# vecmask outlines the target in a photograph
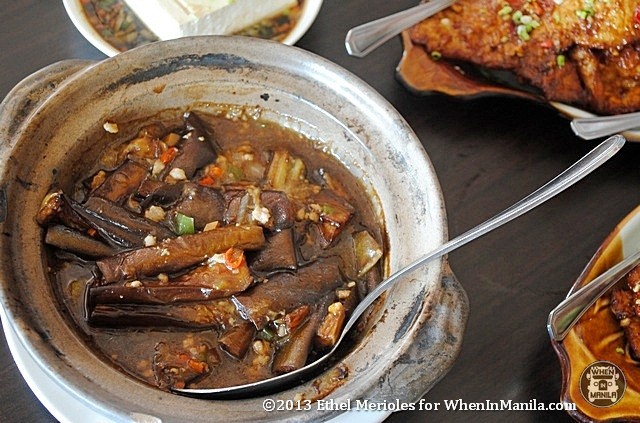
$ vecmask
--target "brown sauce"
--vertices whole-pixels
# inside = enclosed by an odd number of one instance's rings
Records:
[[[122,142],[113,145],[74,187],[74,192],[51,191],[37,217],[51,246],[48,263],[58,300],[74,326],[97,354],[129,375],[160,388],[233,386],[260,380],[298,368],[331,347],[354,306],[380,279],[384,229],[364,188],[342,164],[300,134],[272,123],[251,119],[228,119],[225,114],[189,114],[182,123],[179,116],[154,122],[131,122],[108,128],[123,134]],[[150,266],[157,261],[161,269]]]

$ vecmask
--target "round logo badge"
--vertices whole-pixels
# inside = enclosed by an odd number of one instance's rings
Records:
[[[620,401],[626,389],[626,380],[624,375],[619,367],[612,363],[607,361],[599,361],[591,364],[582,372],[580,379],[580,390],[585,400],[592,405],[599,408],[610,407]]]

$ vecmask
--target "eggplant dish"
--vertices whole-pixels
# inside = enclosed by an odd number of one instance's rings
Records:
[[[433,59],[470,63],[486,71],[505,70],[517,76],[520,82],[538,89],[546,99],[574,105],[599,114],[617,114],[640,110],[640,2],[628,0],[459,0],[451,7],[422,22],[410,30],[410,37],[414,43],[424,46]]]
[[[222,387],[248,383],[295,370],[333,346],[340,335],[344,322],[362,297],[380,281],[385,231],[365,188],[341,163],[300,134],[277,125],[228,111],[219,113],[175,113],[172,121],[137,122],[133,138],[121,135],[124,124],[104,123],[105,135],[126,140],[112,143],[99,160],[69,192],[52,188],[36,217],[44,232],[52,283],[63,308],[95,351],[123,371],[162,389],[190,387]]]

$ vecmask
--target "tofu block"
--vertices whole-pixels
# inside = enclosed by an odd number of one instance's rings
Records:
[[[235,33],[260,21],[274,16],[297,4],[297,0],[125,0],[125,2],[147,27],[162,40],[177,38],[192,35],[226,35]]]

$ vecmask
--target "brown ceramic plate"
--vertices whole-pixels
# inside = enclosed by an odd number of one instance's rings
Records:
[[[625,338],[609,307],[609,295],[604,295],[582,317],[562,342],[552,342],[561,362],[563,378],[561,401],[577,404],[576,410],[568,412],[576,419],[583,422],[626,421],[640,421],[640,364],[630,358],[626,346]],[[640,249],[640,205],[621,221],[600,247],[574,285],[569,294],[591,281],[609,268]],[[601,387],[594,385],[589,388],[587,384],[596,380],[593,376],[596,372],[591,365],[597,362],[604,362],[597,366],[606,375],[614,376],[608,379],[604,378]]]
[[[487,96],[500,96],[522,98],[552,107],[568,119],[594,117],[595,115],[583,110],[563,103],[548,101],[539,93],[527,86],[518,83],[511,74],[487,70],[479,70],[473,67],[449,62],[445,60],[433,60],[423,47],[412,42],[406,30],[402,35],[404,51],[400,62],[397,68],[397,76],[407,89],[417,94],[425,94],[438,93],[456,97],[470,99]],[[625,131],[623,135],[630,141],[640,141],[640,130]]]

